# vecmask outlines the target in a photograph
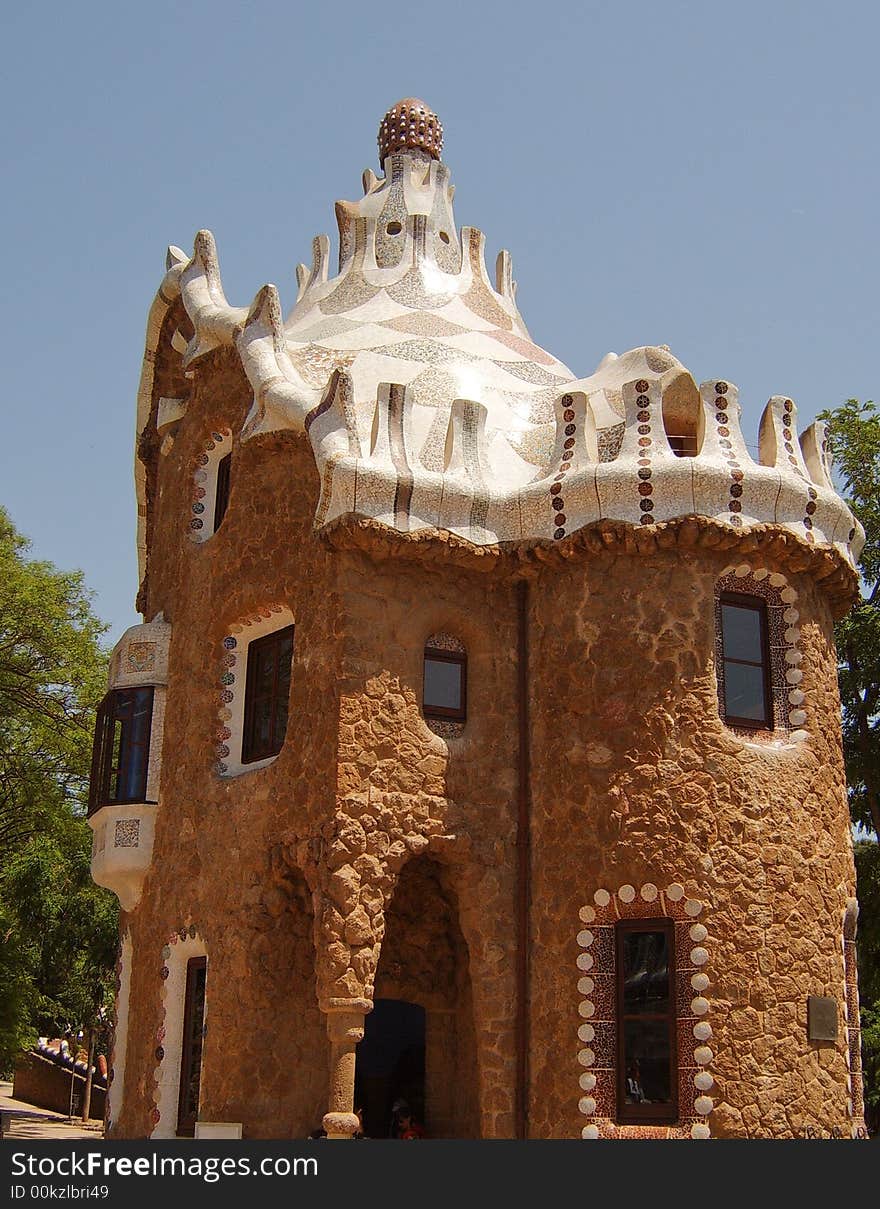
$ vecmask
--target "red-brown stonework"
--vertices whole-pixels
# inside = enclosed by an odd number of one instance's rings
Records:
[[[114,1108],[116,1137],[144,1137],[156,1128],[158,1050],[164,1015],[162,951],[171,933],[193,925],[208,961],[200,1114],[204,1120],[242,1122],[245,1137],[303,1137],[327,1112],[340,1130],[351,1112],[351,1053],[374,997],[402,999],[426,1008],[426,1120],[434,1136],[510,1137],[516,1133],[517,904],[528,894],[528,1135],[570,1139],[582,1134],[578,944],[582,910],[600,889],[678,885],[705,909],[711,1061],[682,1060],[691,1082],[699,1064],[715,1079],[710,1091],[682,1088],[682,1118],[695,1119],[694,1097],[710,1095],[712,1136],[786,1137],[808,1127],[849,1131],[845,1027],[836,1044],[807,1041],[807,995],[843,997],[842,921],[854,880],[840,740],[832,616],[843,609],[853,578],[831,555],[767,528],[744,537],[695,519],[636,532],[624,525],[598,525],[550,548],[478,550],[440,535],[412,539],[352,521],[320,534],[312,528],[320,485],[307,438],[290,432],[234,440],[230,503],[221,529],[197,545],[187,539],[195,460],[212,430],[239,433],[253,397],[232,351],[214,351],[198,361],[187,411],[162,454],[149,440],[149,550],[142,604],[148,620],[161,611],[173,630],[153,857],[139,904],[124,918],[133,946],[124,1100]],[[727,566],[743,562],[786,575],[798,598],[807,737],[734,734],[720,720],[715,665],[715,583]],[[296,626],[286,744],[271,764],[231,777],[217,772],[219,670],[231,628],[275,604],[288,608]],[[444,740],[420,713],[425,639],[438,632],[460,639],[468,654],[468,707],[461,733]],[[517,582],[528,579],[531,885],[518,887],[516,842],[519,783]]]

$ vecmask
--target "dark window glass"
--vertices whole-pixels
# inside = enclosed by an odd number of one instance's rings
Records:
[[[154,689],[151,685],[130,689],[116,690],[106,695],[98,710],[93,751],[89,804],[89,814],[105,805],[145,802]]]
[[[767,643],[766,609],[763,601],[753,597],[726,594],[720,599],[721,629],[724,682],[724,708],[726,721],[755,728],[770,725],[772,718],[769,695],[769,653]]]
[[[195,957],[188,962],[185,999],[178,1113],[178,1135],[192,1136],[198,1115],[202,1049],[204,1028],[206,977],[206,957]]]
[[[224,456],[218,464],[213,527],[214,533],[218,530],[223,520],[228,507],[231,482],[230,478],[232,455],[231,453]]]
[[[428,647],[424,654],[423,709],[425,716],[441,717],[456,720],[464,720],[466,716],[466,656],[462,653],[443,651]]]
[[[676,1025],[674,982],[674,933],[672,921],[664,920],[635,920],[617,924],[616,965],[618,1024],[617,1064],[617,1118],[619,1122],[670,1123],[678,1117],[677,1090]]]
[[[250,643],[248,650],[242,762],[249,763],[276,755],[283,745],[287,726],[294,633],[294,627],[290,626]]]

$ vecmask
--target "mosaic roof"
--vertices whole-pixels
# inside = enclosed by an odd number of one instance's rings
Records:
[[[482,232],[455,224],[450,170],[439,158],[443,128],[424,103],[409,97],[387,111],[378,134],[384,176],[365,171],[361,199],[336,203],[339,244],[338,271],[330,275],[330,241],[325,235],[314,239],[311,266],[298,266],[298,297],[286,318],[275,286],[263,286],[249,309],[229,306],[223,291],[214,239],[206,230],[197,235],[192,257],[171,248],[168,270],[151,315],[139,406],[139,432],[150,413],[161,325],[169,307],[181,301],[194,334],[170,339],[185,373],[197,373],[200,358],[220,344],[235,345],[255,396],[241,439],[284,428],[307,432],[323,482],[315,524],[321,526],[347,515],[365,516],[402,532],[445,529],[477,545],[542,540],[557,541],[599,519],[644,526],[688,515],[706,516],[734,529],[779,524],[808,544],[833,545],[851,565],[863,542],[860,528],[832,487],[823,426],[815,423],[798,437],[794,401],[775,395],[766,406],[754,452],[742,436],[736,387],[724,379],[697,385],[685,367],[664,347],[647,346],[604,358],[594,373],[583,379],[532,340],[517,306],[510,257],[501,251],[492,280],[486,270]],[[186,403],[165,399],[163,413],[176,423]]]

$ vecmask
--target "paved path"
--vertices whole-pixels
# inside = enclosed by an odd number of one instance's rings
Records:
[[[72,1124],[66,1117],[11,1097],[12,1083],[0,1081],[0,1114],[2,1118],[2,1135],[4,1140],[10,1139],[31,1140],[42,1139],[89,1138],[97,1141],[103,1137],[103,1124],[98,1121],[92,1121],[86,1127],[76,1118]]]

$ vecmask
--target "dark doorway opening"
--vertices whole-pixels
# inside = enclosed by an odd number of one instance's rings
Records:
[[[364,1134],[370,1138],[386,1138],[392,1135],[392,1117],[396,1101],[405,1100],[417,1122],[425,1122],[425,1009],[402,999],[376,999],[373,1010],[365,1018],[364,1039],[358,1044],[355,1085],[355,1107],[363,1110]]]

